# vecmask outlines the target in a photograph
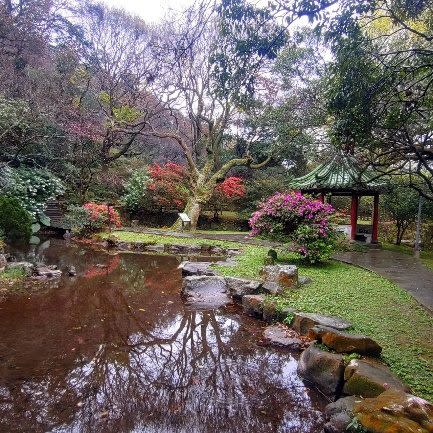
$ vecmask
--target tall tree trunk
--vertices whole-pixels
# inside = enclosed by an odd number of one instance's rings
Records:
[[[401,238],[402,238],[400,226],[397,223],[397,239],[395,240],[395,244],[398,245],[402,244],[401,243]]]
[[[397,224],[397,230],[396,245],[400,245],[403,237],[404,232],[403,227],[399,224]]]
[[[199,200],[195,197],[190,197],[187,202],[183,211],[183,213],[187,214],[191,221],[191,230],[196,230],[199,217],[201,212],[202,206]],[[180,230],[182,227],[182,223],[180,219],[177,219],[175,223],[171,227],[172,230]]]
[[[409,227],[409,223],[400,223],[402,224],[397,224],[397,236],[396,245],[401,245],[403,239],[407,229]]]
[[[193,198],[191,199],[190,199],[186,206],[185,212],[187,213],[191,220],[191,230],[196,230],[202,207],[202,204],[194,198]]]
[[[201,177],[198,184],[194,189],[192,196],[188,200],[183,212],[187,214],[191,221],[191,230],[196,230],[199,217],[201,213],[203,206],[210,200],[216,185],[216,183],[213,179],[205,181]],[[177,229],[181,228],[181,221],[177,220],[175,224],[172,227],[172,229]]]

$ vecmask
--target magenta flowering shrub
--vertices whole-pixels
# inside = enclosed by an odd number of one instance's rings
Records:
[[[249,222],[252,229],[251,235],[264,237],[275,240],[294,243],[299,254],[311,263],[327,260],[335,249],[335,232],[330,222],[330,217],[334,214],[334,209],[331,205],[322,203],[298,192],[276,193],[261,204],[258,209],[252,216]]]

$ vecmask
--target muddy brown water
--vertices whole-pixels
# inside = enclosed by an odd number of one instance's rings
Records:
[[[48,264],[56,264],[63,270],[73,264],[79,274],[74,278],[65,276],[59,281],[33,291],[8,295],[0,304],[0,432],[126,432],[137,433],[260,432],[317,433],[322,431],[323,400],[314,390],[307,389],[296,372],[297,362],[295,354],[258,345],[263,325],[245,316],[236,305],[213,311],[195,311],[185,307],[180,297],[181,275],[177,268],[180,258],[139,254],[110,254],[60,240],[51,240],[32,251],[14,252],[22,258],[31,256]]]

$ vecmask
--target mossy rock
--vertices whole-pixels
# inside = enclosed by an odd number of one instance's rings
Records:
[[[363,359],[361,360],[353,359],[346,368],[344,374],[345,383],[343,389],[343,393],[347,395],[354,395],[367,398],[372,397],[376,397],[385,391],[390,388],[409,393],[410,389],[401,382],[396,376],[392,374],[388,367],[381,363],[372,359]]]
[[[353,410],[359,422],[371,433],[431,433],[433,430],[433,405],[422,399],[398,390],[388,390],[375,398],[368,398],[355,403],[353,407]]]

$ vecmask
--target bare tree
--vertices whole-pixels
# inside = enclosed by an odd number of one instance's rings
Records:
[[[167,21],[161,30],[163,40],[153,48],[163,64],[162,72],[154,82],[154,90],[164,105],[170,121],[157,125],[153,124],[149,133],[157,137],[174,139],[181,149],[186,159],[190,178],[191,196],[186,205],[185,212],[190,216],[193,230],[195,229],[202,207],[209,201],[217,184],[223,181],[229,171],[235,167],[244,166],[259,168],[265,165],[269,158],[256,162],[251,155],[250,145],[245,146],[242,155],[235,157],[233,150],[244,131],[236,126],[239,122],[239,117],[246,115],[247,110],[241,100],[241,94],[250,91],[252,82],[267,62],[266,54],[258,55],[254,51],[238,57],[230,45],[233,41],[222,31],[223,23],[216,11],[214,3],[209,1],[201,1],[173,20]]]

